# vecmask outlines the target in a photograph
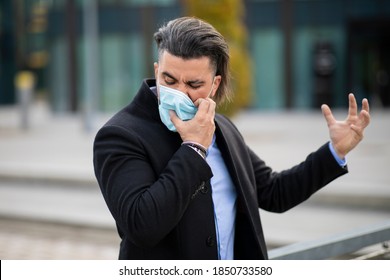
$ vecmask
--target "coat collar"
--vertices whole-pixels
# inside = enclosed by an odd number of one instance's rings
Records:
[[[130,105],[131,107],[135,106],[137,107],[137,111],[144,115],[143,117],[151,118],[154,120],[160,121],[160,118],[158,108],[158,102],[157,93],[150,88],[156,87],[156,79],[144,79],[138,92],[133,99],[132,103]]]

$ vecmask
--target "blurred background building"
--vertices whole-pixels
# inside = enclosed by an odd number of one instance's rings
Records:
[[[113,111],[128,103],[136,92],[143,78],[153,76],[153,62],[157,59],[152,34],[163,23],[175,17],[187,14],[188,1],[167,0],[1,0],[0,5],[0,104],[14,104],[17,100],[14,80],[17,73],[22,70],[31,70],[35,75],[35,98],[42,98],[48,101],[53,111],[79,112],[84,110]],[[251,62],[248,66],[252,81],[250,100],[244,106],[255,109],[311,108],[325,102],[335,107],[344,107],[346,102],[345,93],[354,92],[358,98],[369,97],[373,105],[390,107],[390,46],[390,0],[245,0],[240,2],[243,8],[242,18],[246,28],[248,52]],[[233,2],[220,0],[211,2]]]
[[[194,15],[213,23],[229,42],[236,97],[226,112],[233,113],[242,108],[247,108],[234,116],[234,121],[250,147],[277,171],[291,167],[328,139],[326,126],[318,106],[325,102],[346,114],[347,93],[354,92],[359,100],[368,96],[372,110],[372,121],[359,148],[348,156],[350,175],[344,176],[322,190],[309,201],[282,215],[261,211],[267,244],[271,248],[314,239],[377,223],[388,223],[390,207],[390,174],[387,169],[390,164],[390,110],[383,108],[390,107],[390,0],[9,0],[0,0],[0,259],[116,259],[119,241],[114,222],[104,202],[94,176],[92,161],[92,144],[95,133],[111,114],[131,101],[144,78],[153,76],[153,62],[158,58],[152,35],[160,25],[177,16]],[[388,242],[373,249],[379,251],[386,246],[385,259],[390,259]]]

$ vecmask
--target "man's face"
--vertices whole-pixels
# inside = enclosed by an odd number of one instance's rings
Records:
[[[159,62],[154,64],[155,76],[157,83],[180,91],[188,95],[193,102],[200,98],[214,97],[221,80],[221,76],[214,76],[214,71],[210,64],[210,59],[206,56],[194,59],[183,59],[164,51],[162,55],[160,55]]]

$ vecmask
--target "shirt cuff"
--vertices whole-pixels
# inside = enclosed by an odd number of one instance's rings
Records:
[[[331,152],[333,156],[337,162],[341,167],[345,167],[347,164],[347,162],[345,158],[343,159],[340,158],[336,152],[331,142],[330,141],[328,145]]]

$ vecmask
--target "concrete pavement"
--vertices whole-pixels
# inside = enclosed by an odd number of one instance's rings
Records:
[[[20,129],[17,107],[0,107],[0,217],[8,219],[17,219],[114,230],[114,222],[107,209],[98,189],[93,173],[92,158],[92,144],[96,131],[110,115],[96,115],[93,129],[87,132],[84,128],[82,115],[52,114],[45,103],[36,103],[30,112],[30,129],[26,131]],[[390,218],[390,111],[372,110],[372,123],[366,132],[364,141],[348,156],[349,174],[338,179],[316,194],[307,202],[284,214],[274,214],[261,211],[267,241],[271,244],[286,244],[316,238],[385,220]],[[326,124],[319,110],[298,112],[270,112],[246,111],[235,116],[233,120],[250,146],[271,166],[276,170],[282,170],[302,161],[306,155],[327,141],[328,137]],[[341,118],[345,117],[347,111],[341,110],[335,114]]]

